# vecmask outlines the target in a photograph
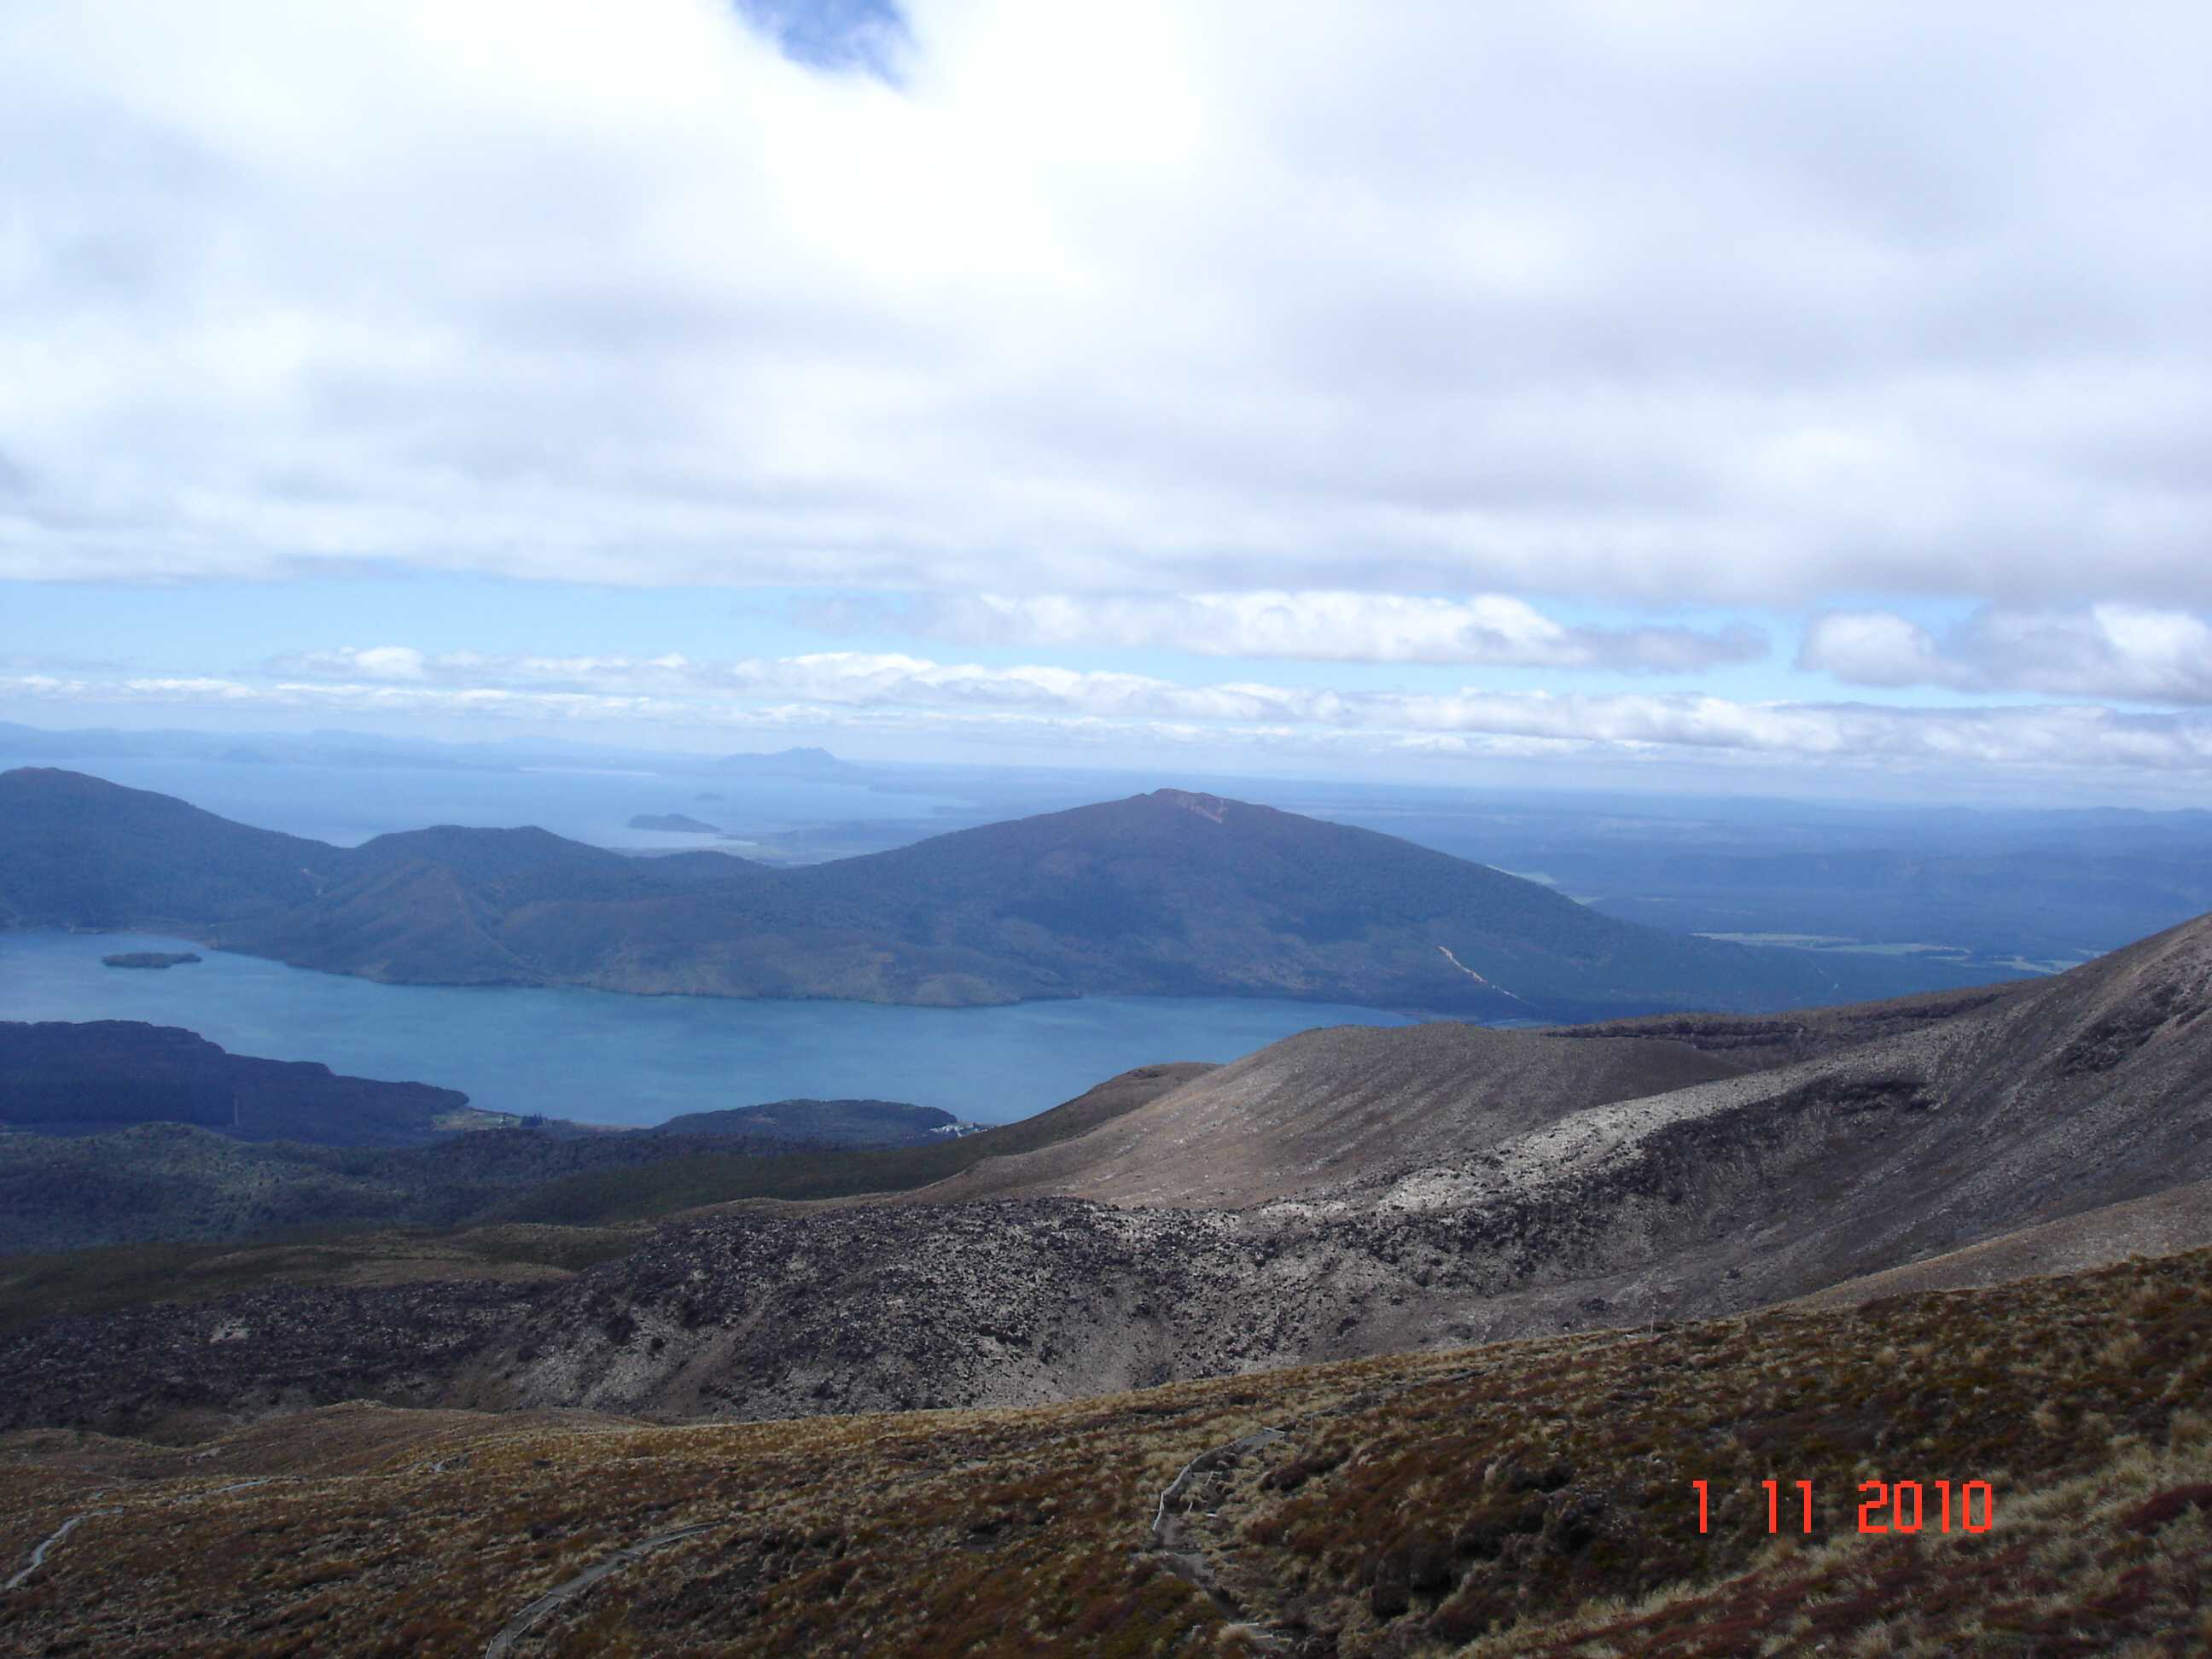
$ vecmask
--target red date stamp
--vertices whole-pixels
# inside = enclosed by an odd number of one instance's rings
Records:
[[[1951,1480],[1891,1482],[1875,1480],[1860,1483],[1856,1531],[1862,1534],[1937,1533],[1986,1533],[1994,1525],[1994,1492],[1988,1481],[1970,1481],[1954,1486]],[[1808,1534],[1815,1530],[1816,1506],[1813,1482],[1801,1480],[1786,1484],[1771,1479],[1762,1481],[1768,1532],[1773,1534],[1791,1528]],[[1709,1532],[1711,1516],[1710,1482],[1697,1480],[1691,1484],[1696,1494],[1698,1531]]]

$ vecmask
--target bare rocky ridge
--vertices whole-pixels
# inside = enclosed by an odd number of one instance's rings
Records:
[[[1827,1287],[1796,1301],[1796,1305],[1814,1308],[1844,1307],[1876,1297],[1994,1285],[2021,1279],[2092,1270],[2124,1259],[2160,1257],[2212,1244],[2212,1182],[2201,1180],[2154,1194],[2009,1232],[1978,1244]]]
[[[2212,1176],[2212,921],[2198,921],[2051,981],[1813,1060],[1562,1113],[1504,1135],[1479,1089],[1461,1091],[1464,1116],[1417,1132],[1455,1155],[1407,1170],[1379,1135],[1364,1143],[1366,1170],[1243,1209],[1171,1210],[1106,1200],[1133,1190],[1282,1185],[1280,1164],[1202,1164],[1188,1139],[1124,1140],[1127,1124],[1243,1109],[1263,1125],[1318,1121],[1298,1082],[1316,1057],[1272,1071],[1273,1049],[1198,1080],[1139,1112],[1045,1154],[1073,1159],[1063,1197],[714,1218],[563,1289],[562,1297],[600,1297],[638,1322],[522,1363],[509,1379],[520,1401],[747,1415],[887,1404],[1007,1403],[1311,1359],[1747,1309]],[[1379,1034],[1453,1078],[1469,1051],[1449,1037],[1353,1030],[1293,1039],[1310,1050],[1376,1051]],[[1452,1089],[1414,1066],[1399,1095],[1407,1118],[1453,1116]],[[1589,1066],[1585,1043],[1532,1035],[1513,1039]],[[532,1316],[572,1333],[590,1325],[556,1298]]]
[[[1665,1018],[1544,1033],[1350,1028],[1304,1034],[1225,1067],[1092,1134],[1017,1159],[994,1160],[931,1195],[1058,1194],[1120,1203],[1192,1202],[1208,1192],[1231,1206],[1308,1189],[1324,1209],[1455,1209],[1498,1194],[1522,1202],[1562,1180],[1628,1181],[1630,1170],[1683,1164],[1682,1179],[1710,1188],[1722,1176],[1715,1159],[1684,1159],[1689,1144],[1816,1164],[1826,1188],[1847,1190],[1854,1168],[1880,1180],[1903,1217],[1885,1235],[1916,1250],[1954,1243],[1977,1223],[1937,1216],[2070,1212],[2163,1188],[2209,1158],[2203,1083],[2212,1054],[2212,920],[2201,920],[2045,982],[1802,1015]],[[1752,1216],[1781,1214],[1778,1194],[1746,1206]],[[1723,1064],[1765,1066],[1727,1077]]]
[[[437,1404],[484,1342],[508,1326],[544,1288],[526,1281],[464,1280],[376,1289],[290,1289],[197,1306],[163,1305],[118,1315],[52,1320],[0,1338],[0,1371],[9,1382],[0,1407],[0,1429],[53,1424],[173,1442],[197,1440],[237,1424],[360,1397],[411,1407]]]
[[[1119,1204],[1246,1208],[1332,1182],[1421,1168],[1488,1150],[1580,1108],[1650,1095],[1740,1073],[1742,1063],[1676,1042],[1616,1039],[1564,1045],[1532,1035],[1437,1022],[1400,1029],[1345,1026],[1303,1032],[1212,1072],[1147,1107],[1079,1139],[1015,1158],[996,1158],[915,1197],[944,1202],[985,1195],[1074,1194]]]
[[[1546,1035],[1572,1040],[1633,1040],[1675,1043],[1738,1060],[1747,1069],[1760,1069],[1819,1057],[1885,1037],[1899,1036],[2033,992],[2041,981],[2031,979],[1955,990],[1942,990],[1850,1006],[1801,1009],[1780,1015],[1665,1014],[1551,1028]]]

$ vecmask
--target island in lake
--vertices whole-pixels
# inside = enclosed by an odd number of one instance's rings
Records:
[[[718,827],[683,814],[645,815],[633,817],[627,826],[632,830],[680,833],[720,834]]]
[[[170,953],[152,951],[133,951],[104,956],[101,959],[104,965],[112,968],[131,969],[166,969],[179,965],[200,963],[204,958],[193,952]]]

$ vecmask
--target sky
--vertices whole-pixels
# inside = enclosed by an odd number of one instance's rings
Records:
[[[704,750],[817,743],[859,757],[1175,765],[1480,786],[1506,777],[1954,799],[2212,800],[2212,9],[2185,4],[1424,3],[884,0],[11,0],[0,21],[0,717],[36,724],[543,734]]]

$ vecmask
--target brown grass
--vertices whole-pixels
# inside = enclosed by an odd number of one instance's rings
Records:
[[[274,1420],[191,1453],[46,1431],[0,1442],[0,1547],[15,1564],[69,1514],[102,1506],[0,1610],[15,1646],[117,1652],[474,1654],[528,1601],[637,1540],[702,1522],[710,1529],[625,1566],[536,1626],[517,1654],[1083,1653],[1137,1655],[1246,1650],[1222,1611],[1145,1549],[1157,1497],[1190,1458],[1267,1425],[1286,1436],[1195,1482],[1183,1534],[1236,1605],[1313,1653],[1534,1655],[2180,1653],[2203,1651],[2212,1541],[2212,1252],[2070,1278],[1695,1325],[1312,1367],[1029,1410],[655,1428],[568,1413],[508,1417],[339,1407]],[[1986,1534],[1860,1537],[1855,1527],[1860,1480],[1990,1481],[1997,1521]],[[1760,1480],[1813,1480],[1819,1504],[1812,1536],[1769,1536]],[[1712,1492],[1711,1529],[1697,1532],[1692,1480]],[[273,1484],[225,1494],[216,1488],[258,1474]]]

